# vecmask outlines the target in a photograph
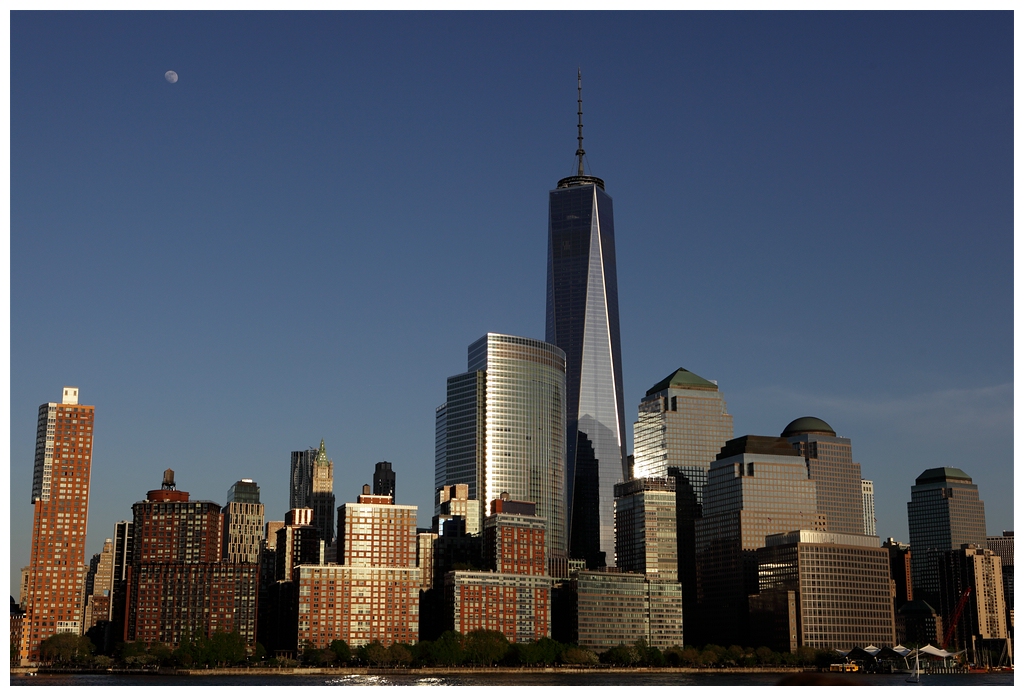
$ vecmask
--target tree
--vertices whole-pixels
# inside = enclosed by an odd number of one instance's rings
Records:
[[[431,646],[429,656],[432,663],[436,665],[453,666],[462,664],[464,657],[463,638],[460,633],[449,630],[443,633]]]
[[[407,665],[412,661],[413,655],[410,646],[399,643],[394,643],[387,648],[387,663],[395,665]]]
[[[598,656],[592,651],[572,645],[565,648],[561,654],[560,660],[563,664],[574,665],[588,665],[597,664],[599,660]]]
[[[377,666],[386,662],[388,655],[387,650],[378,639],[372,642],[359,648],[358,652],[360,659]]]
[[[342,640],[335,640],[330,643],[330,649],[334,654],[334,662],[337,664],[347,664],[352,658],[352,653],[350,648],[346,641]]]
[[[489,666],[493,665],[502,659],[508,651],[509,647],[508,641],[504,634],[498,631],[479,629],[469,632],[465,639],[465,659],[473,664]]]
[[[43,641],[40,645],[40,654],[43,661],[62,665],[81,664],[88,661],[96,648],[88,638],[70,633],[59,633]]]

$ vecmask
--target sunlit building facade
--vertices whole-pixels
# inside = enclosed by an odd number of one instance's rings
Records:
[[[58,633],[82,633],[86,567],[85,552],[93,440],[94,406],[79,405],[78,387],[64,387],[62,401],[42,404],[38,410],[37,431],[31,500],[33,508],[32,540],[23,625],[19,648],[21,664],[38,663],[40,642]]]
[[[819,512],[825,516],[828,531],[849,534],[864,534],[863,490],[860,464],[853,461],[851,439],[837,436],[834,430],[823,420],[813,417],[801,417],[788,424],[781,436],[789,441],[805,459],[809,478],[815,481]]]
[[[538,340],[501,334],[489,333],[468,347],[468,372],[448,379],[445,440],[446,453],[442,467],[446,478],[443,485],[467,484],[469,500],[494,500],[504,492],[514,499],[535,501],[538,515],[548,520],[547,541],[549,554],[565,556],[567,545],[566,512],[566,488],[564,460],[565,404],[565,355],[558,347]],[[469,521],[466,527],[482,529],[482,524]]]
[[[675,479],[658,477],[634,479],[615,485],[615,527],[616,545],[615,566],[626,571],[643,574],[655,579],[670,582],[678,582],[678,553],[676,540]]]

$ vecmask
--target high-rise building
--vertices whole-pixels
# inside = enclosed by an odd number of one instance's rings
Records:
[[[1014,582],[1014,560],[1013,547],[1014,531],[1003,531],[1002,536],[989,536],[986,540],[986,546],[995,552],[1001,558],[1004,593],[1004,599],[1007,610],[1007,626],[1011,639],[1013,638]]]
[[[1007,647],[1005,643],[1008,633],[1001,560],[994,551],[971,544],[964,544],[958,549],[945,551],[938,555],[939,609],[945,626],[951,626],[954,618],[958,619],[953,631],[953,640],[948,649],[969,650],[968,660],[982,664],[992,664]],[[961,598],[970,590],[958,618],[957,611]]]
[[[312,448],[302,451],[291,452],[291,472],[289,494],[289,509],[309,508],[313,510],[313,525],[319,529],[321,538],[329,547],[335,540],[334,524],[335,498],[333,491],[333,463],[326,455],[325,443],[323,438],[318,449]]]
[[[698,497],[698,504],[712,462],[728,440],[733,439],[733,422],[717,384],[684,369],[680,368],[647,391],[639,407],[638,419],[634,424],[634,477],[667,477],[669,467],[675,467],[688,476]]]
[[[114,544],[114,553],[112,573],[111,602],[111,611],[110,615],[111,627],[110,637],[120,640],[124,634],[127,611],[128,583],[129,570],[133,563],[134,541],[134,526],[132,521],[123,520],[115,523],[113,540]]]
[[[255,645],[258,574],[258,565],[221,562],[223,523],[220,504],[209,501],[191,501],[188,492],[177,490],[173,470],[166,469],[160,489],[148,491],[146,500],[133,504],[133,561],[128,573],[128,597],[124,641],[161,642],[174,649],[185,641],[219,633],[238,632],[249,646]]]
[[[875,501],[873,482],[868,480],[862,480],[863,523],[864,527],[863,535],[876,536]]]
[[[678,549],[676,541],[675,480],[667,477],[657,478],[636,478],[622,483],[615,485],[615,518],[616,548],[615,565],[620,569],[646,575],[650,578],[670,582],[678,582]]]
[[[796,646],[824,649],[848,650],[869,645],[894,646],[895,626],[890,584],[888,551],[879,547],[877,537],[861,535],[802,530],[767,535],[764,547],[757,550],[759,594],[750,597],[751,611],[752,643],[792,651],[792,636],[796,636]],[[774,594],[795,592],[792,614],[780,601],[771,601]],[[758,636],[756,629],[784,625],[785,630],[769,637],[770,630]],[[776,615],[776,620],[766,620],[766,616]]]
[[[565,449],[567,500],[571,531],[570,556],[587,559],[588,567],[601,567],[614,555],[614,483],[628,479],[616,269],[613,206],[602,179],[584,174],[581,84],[578,80],[578,141],[576,173],[560,180],[549,194],[549,214],[546,319],[546,341],[564,350],[566,368]]]
[[[260,500],[260,488],[252,479],[242,479],[228,488],[227,501],[223,514],[224,524],[223,539],[224,543],[223,560],[233,563],[241,563],[258,564],[263,540],[264,516],[264,507]]]
[[[756,549],[764,546],[767,535],[797,530],[825,531],[825,519],[818,512],[815,482],[809,479],[806,463],[786,439],[748,435],[728,441],[712,465],[704,497],[703,515],[696,527],[696,551],[698,574],[698,609],[704,636],[687,636],[694,643],[746,644],[748,596],[758,592]]]
[[[565,354],[557,347],[539,340],[489,333],[469,346],[467,373],[448,378],[447,392],[444,473],[443,487],[466,483],[470,500],[493,500],[505,491],[514,499],[535,501],[538,515],[548,520],[547,541],[550,555],[565,556],[567,546],[564,454],[565,382]],[[480,529],[482,524],[469,521],[466,527]]]
[[[109,621],[111,608],[114,558],[114,547],[112,539],[106,539],[101,553],[94,555],[93,560],[90,564],[90,570],[86,585],[86,596],[85,615],[83,633],[101,621]]]
[[[485,521],[482,560],[488,571],[453,570],[444,575],[445,606],[444,627],[466,634],[474,630],[491,630],[501,632],[510,642],[532,642],[551,635],[550,601],[552,579],[547,573],[545,532],[546,520],[536,515],[536,506],[533,502],[512,500],[508,494],[504,494],[491,502],[490,513]]]
[[[815,481],[819,512],[825,515],[828,531],[840,533],[860,535],[864,533],[864,520],[861,466],[852,459],[851,439],[838,437],[833,429],[822,420],[814,417],[802,417],[791,422],[784,430],[781,436],[789,441],[805,459],[809,478]]]
[[[385,495],[395,499],[395,487],[396,479],[391,462],[383,461],[375,464],[375,471],[373,475],[373,489],[374,495]]]
[[[911,564],[915,598],[924,600],[934,607],[939,608],[938,561],[942,552],[961,548],[962,544],[973,544],[984,547],[986,542],[986,526],[984,504],[979,497],[978,488],[967,474],[960,469],[949,467],[927,469],[919,476],[911,490],[911,499],[908,504],[909,539],[912,553]]]
[[[894,584],[894,608],[898,611],[903,604],[913,601],[914,597],[911,569],[911,561],[912,553],[909,545],[901,543],[890,537],[881,545],[889,553],[890,575]]]
[[[346,503],[338,508],[338,565],[303,565],[298,567],[297,644],[325,648],[334,640],[344,640],[351,646],[361,646],[376,640],[388,646],[394,643],[414,643],[418,641],[420,570],[417,565],[416,506],[394,505],[391,497],[372,495],[367,484],[355,503]]]
[[[650,388],[639,405],[637,421],[634,425],[634,454],[633,477],[671,477],[675,482],[676,553],[678,564],[678,580],[682,585],[685,631],[686,636],[698,635],[696,604],[695,524],[702,514],[703,494],[711,464],[727,441],[733,438],[733,422],[717,384],[684,369],[680,368]]]
[[[469,498],[469,484],[454,484],[440,487],[437,492],[435,509],[439,512],[432,518],[432,531],[437,534],[444,534],[444,522],[455,517],[462,517],[465,521],[465,528],[464,533],[475,536],[481,533],[482,512],[481,501]]]
[[[277,538],[275,546],[275,580],[281,582],[290,582],[296,580],[296,569],[301,565],[308,564],[321,565],[324,561],[325,544],[320,536],[320,529],[313,525],[314,517],[312,509],[308,508],[292,509],[286,513],[284,525],[276,531]]]
[[[79,405],[79,388],[65,386],[61,403],[51,402],[39,406],[31,500],[33,507],[33,518],[28,587],[23,628],[19,649],[21,664],[38,663],[40,642],[62,632],[81,633],[82,629],[86,565],[85,552],[93,442],[94,406]]]
[[[622,645],[632,645],[643,639],[649,646],[661,649],[683,645],[682,612],[682,601],[679,584],[650,578],[640,574],[621,572],[612,567],[601,571],[578,571],[564,584],[565,610],[559,612],[557,641],[574,643],[582,647],[598,652]]]

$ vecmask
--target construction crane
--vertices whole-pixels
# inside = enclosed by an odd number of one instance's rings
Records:
[[[946,650],[947,646],[952,638],[957,624],[972,590],[972,586],[967,586],[963,591],[960,597],[952,617],[951,623],[946,632],[941,647],[942,650]]]

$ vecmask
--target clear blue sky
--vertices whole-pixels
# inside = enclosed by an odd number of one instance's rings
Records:
[[[37,407],[73,384],[97,411],[88,548],[90,556],[169,466],[192,497],[224,503],[229,485],[245,476],[259,482],[269,519],[284,518],[289,452],[326,442],[339,503],[353,500],[380,459],[395,463],[398,503],[419,505],[423,527],[431,515],[435,407],[445,400],[445,378],[465,370],[467,345],[489,331],[544,338],[547,191],[573,170],[577,67],[583,68],[585,141],[589,164],[614,199],[627,431],[645,390],[680,366],[720,383],[738,435],[777,435],[796,416],[817,415],[853,442],[854,457],[876,486],[878,534],[907,541],[906,506],[915,477],[930,466],[960,466],[979,484],[991,535],[1013,527],[1013,21],[1011,13],[12,13],[11,17],[11,579],[29,559],[31,476]]]

